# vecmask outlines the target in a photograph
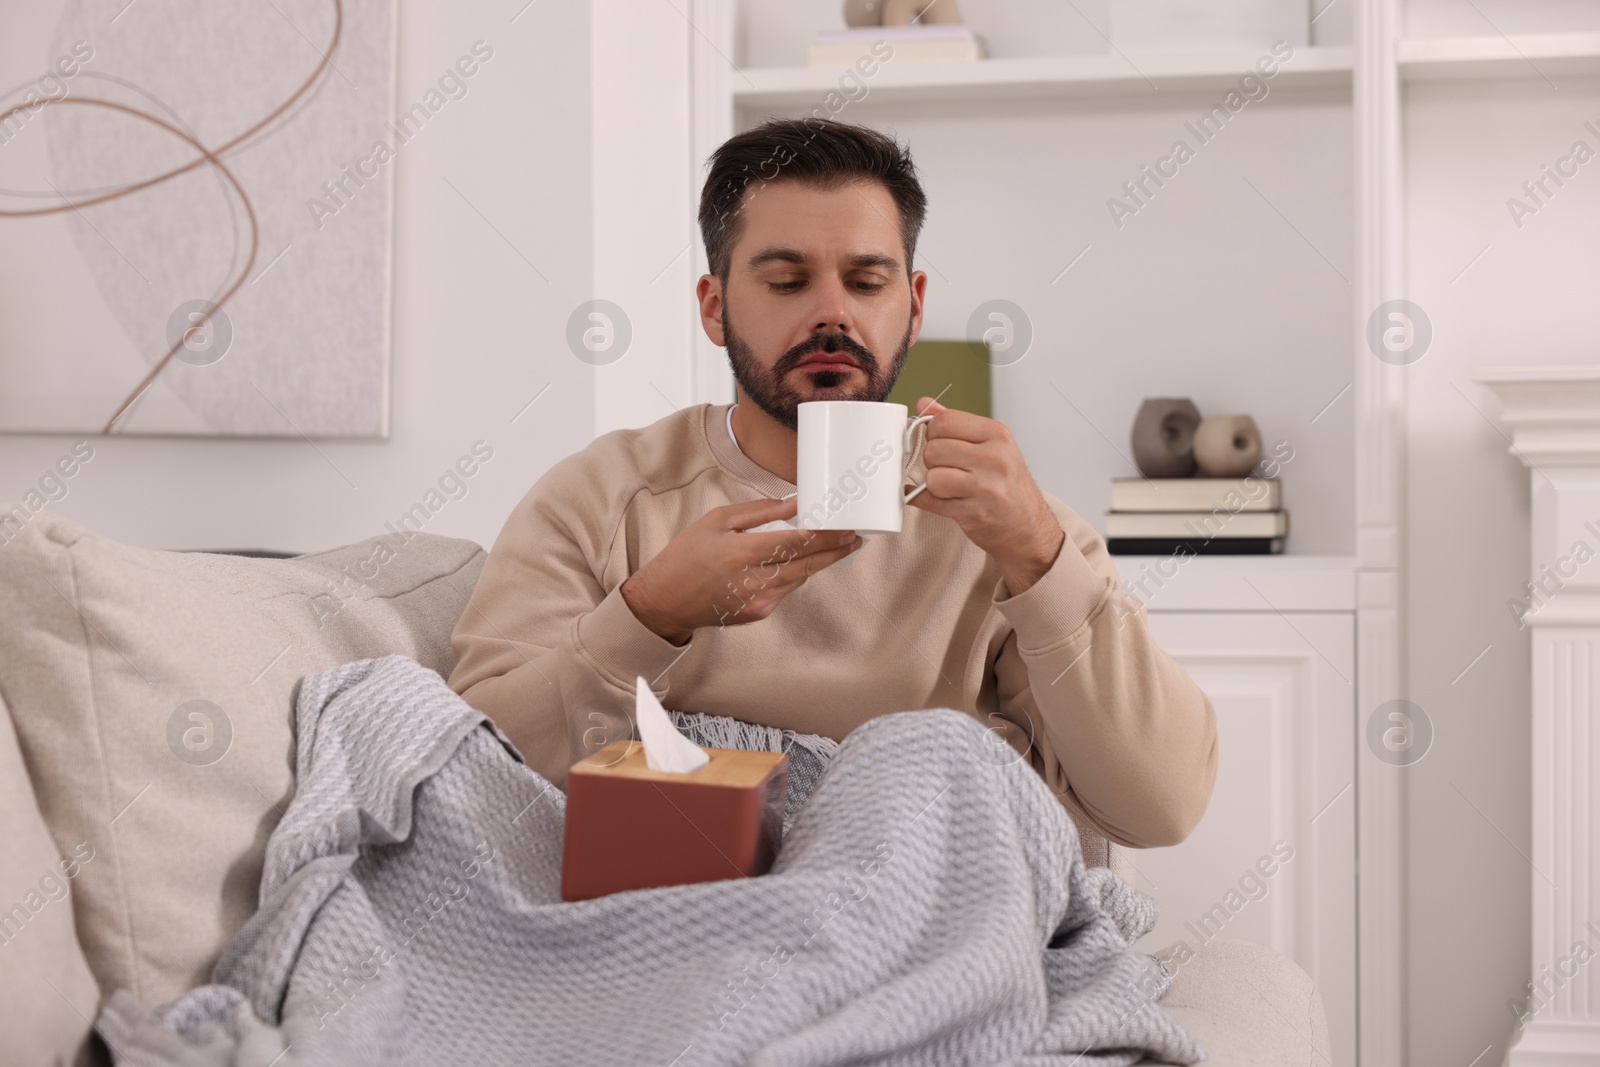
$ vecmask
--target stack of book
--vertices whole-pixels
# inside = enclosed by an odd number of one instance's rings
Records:
[[[1269,554],[1282,552],[1288,529],[1288,514],[1282,507],[1281,485],[1278,479],[1189,477],[1164,479],[1124,478],[1112,480],[1112,510],[1107,514],[1106,541],[1111,554]]]

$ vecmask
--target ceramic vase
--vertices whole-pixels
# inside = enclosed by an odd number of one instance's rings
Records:
[[[1134,461],[1141,474],[1148,478],[1172,478],[1189,476],[1197,466],[1193,448],[1194,434],[1202,419],[1193,402],[1186,398],[1146,398],[1139,408],[1131,433],[1131,447]]]
[[[1209,416],[1202,419],[1193,439],[1194,458],[1202,474],[1208,477],[1236,478],[1245,476],[1254,468],[1262,453],[1262,443],[1259,429],[1251,416],[1243,414]]]

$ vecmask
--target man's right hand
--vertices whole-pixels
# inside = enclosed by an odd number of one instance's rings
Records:
[[[767,499],[713,508],[678,534],[659,553],[624,582],[620,593],[636,617],[649,629],[676,645],[686,644],[695,629],[705,626],[749,623],[767,618],[785,596],[801,586],[808,578],[847,555],[863,542],[853,531],[815,531],[804,529],[747,533],[748,528],[796,515],[797,497],[781,500]]]

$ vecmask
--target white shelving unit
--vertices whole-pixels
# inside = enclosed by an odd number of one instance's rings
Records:
[[[1239,87],[1268,49],[1237,47],[1193,52],[1139,52],[1000,58],[968,63],[883,63],[861,80],[865,90],[846,104],[839,117],[893,126],[918,135],[919,157],[944,153],[933,165],[946,165],[966,137],[1003,170],[1009,162],[987,138],[1019,115],[1045,138],[1070,137],[1078,113],[1140,111],[1140,133],[1122,137],[1125,146],[1082,148],[1085,159],[1126,159],[1125,171],[1095,178],[1098,200],[1083,195],[1084,177],[1069,176],[1062,189],[1032,189],[1039,202],[1072,194],[1085,215],[1061,228],[1086,232],[1059,237],[1060,261],[1012,271],[1042,281],[1033,294],[1059,336],[1062,319],[1055,309],[1073,286],[1054,282],[1078,253],[1096,244],[1083,266],[1106,277],[1141,273],[1127,258],[1137,238],[1101,240],[1106,200],[1181,136],[1196,144],[1190,121]],[[1347,236],[1351,196],[1347,151],[1356,50],[1348,46],[1298,46],[1266,82],[1273,95],[1303,101],[1319,115],[1316,149],[1329,158],[1274,179],[1272,162],[1226,192],[1251,201],[1236,207],[1272,229],[1281,254],[1298,261],[1285,273],[1296,292],[1287,329],[1301,329],[1315,340],[1303,358],[1315,360],[1326,380],[1301,402],[1295,431],[1341,430],[1306,451],[1335,469],[1331,493],[1351,492],[1350,401],[1346,399],[1315,428],[1311,420],[1353,382],[1326,369],[1348,360],[1340,335],[1351,331],[1348,249],[1321,248],[1317,216],[1332,217]],[[802,67],[738,67],[730,0],[703,0],[691,17],[706,38],[694,96],[696,165],[734,131],[771,114],[801,115],[838,107],[843,70]],[[1352,508],[1318,501],[1295,515],[1302,534],[1290,541],[1290,551],[1354,555]],[[958,271],[949,270],[948,251],[925,237],[918,265],[931,273],[930,306],[939,309],[996,294],[939,287],[987,248],[967,246],[956,253]],[[725,400],[730,386],[723,351],[695,336],[696,399]],[[1090,493],[1083,484],[1046,483],[1097,523],[1101,511],[1092,495],[1109,484],[1102,478]],[[1211,243],[1187,234],[1183,250],[1212,287],[1222,284],[1202,263]],[[1248,399],[1222,399],[1241,410],[1277,406],[1278,398],[1264,389]],[[1282,369],[1264,358],[1239,372],[1257,383]],[[1094,444],[1126,438],[1126,425],[1100,423]],[[960,325],[928,319],[923,337],[954,336]],[[948,218],[949,195],[934,189],[934,226]],[[1296,147],[1257,136],[1263,154],[1292,154]],[[1305,193],[1310,206],[1283,203],[1278,193],[1285,187]],[[937,133],[946,110],[963,117],[944,134]],[[1170,351],[1179,339],[1168,335],[1145,346]],[[1278,103],[1260,125],[1287,122]],[[1006,190],[1012,202],[1032,202],[1027,192]],[[1274,286],[1279,280],[1269,274],[1244,284]],[[1125,257],[1115,265],[1094,262],[1108,253]],[[1129,421],[1137,402],[1118,397]],[[1298,475],[1322,483],[1327,468]],[[1145,367],[1152,380],[1167,376],[1162,367]],[[1236,150],[1230,146],[1203,148],[1214,156]],[[1135,473],[1130,462],[1106,475]],[[997,406],[1005,388],[996,374]],[[1085,343],[1091,347],[1117,341],[1103,338]],[[1015,277],[991,283],[1009,289]],[[1012,410],[1024,424],[1038,420]],[[728,25],[726,41],[716,31]]]
[[[1555,78],[1600,75],[1600,33],[1561,34],[1404,39],[1397,43],[1397,56],[1401,78],[1407,82],[1494,79]]]
[[[1322,137],[1309,143],[1279,125],[1251,150],[1251,188],[1186,177],[1154,203],[1187,226],[1186,236],[1224,259],[1242,243],[1272,262],[1272,270],[1246,280],[1260,289],[1263,322],[1286,297],[1322,314],[1313,336],[1337,335],[1336,359],[1290,364],[1273,402],[1302,412],[1299,430],[1323,450],[1340,450],[1344,481],[1301,470],[1286,498],[1302,537],[1326,524],[1302,522],[1309,495],[1336,493],[1343,546],[1303,548],[1275,557],[1195,559],[1146,601],[1154,625],[1182,646],[1188,665],[1216,683],[1241,718],[1285,730],[1260,744],[1263,758],[1296,761],[1271,777],[1318,783],[1296,805],[1337,799],[1317,792],[1348,766],[1354,786],[1317,824],[1338,828],[1309,842],[1317,879],[1334,879],[1326,893],[1298,889],[1271,906],[1270,933],[1316,976],[1329,1003],[1340,1066],[1386,1067],[1407,1062],[1406,801],[1405,777],[1370,755],[1362,734],[1371,712],[1406,693],[1405,452],[1406,369],[1378,361],[1364,343],[1366,318],[1382,302],[1407,295],[1403,146],[1403,97],[1410,83],[1493,80],[1541,82],[1600,75],[1600,32],[1512,33],[1508,36],[1406,37],[1401,0],[1346,0],[1319,29],[1343,19],[1349,30],[1297,51],[1271,84],[1278,102]],[[1166,147],[1156,136],[1192,105],[1202,110],[1251,68],[1259,48],[1205,52],[1018,56],[963,64],[885,65],[870,79],[870,98],[851,102],[839,118],[926,131],[948,122],[946,141],[974,137],[972,161],[945,150],[936,212],[987,166],[1004,173],[1016,138],[1071,122],[1070,178],[1113,195],[1119,183]],[[763,114],[807,114],[840,85],[841,70],[740,66],[739,0],[684,0],[690,58],[688,148],[681,158],[696,195],[712,148]],[[1054,233],[1061,256],[1039,287],[1041,301],[1070,301],[1069,284],[1049,281],[1093,245],[1070,279],[1082,287],[1086,271],[1128,271],[1128,259],[1108,265],[1100,256],[1112,250],[1146,266],[1149,218],[1142,214],[1116,237]],[[1200,266],[1150,259],[1129,296],[1094,292],[1095,306],[1142,323],[1173,302],[1195,319],[1204,306],[1182,305],[1185,286],[1213,284]],[[725,353],[704,339],[695,323],[689,341],[690,401],[726,401],[730,388]],[[1231,334],[1214,322],[1195,329],[1197,359],[1248,362],[1252,321]],[[1113,411],[1097,426],[1105,447],[1084,452],[1080,462],[1114,474],[1124,415]],[[1152,116],[1136,149],[1094,172],[1108,135]],[[926,250],[935,268],[950,276],[991,265],[935,246]],[[1003,173],[1006,199],[1045,204],[1039,185]],[[1324,397],[1305,396],[1304,379],[1335,364],[1339,379]],[[971,201],[987,225],[1016,225],[1005,204]],[[1310,202],[1295,199],[1308,180],[1336,172],[1349,184],[1318,189]],[[1116,565],[1130,585],[1158,558],[1125,556]],[[691,278],[705,271],[698,240],[676,270]],[[1453,8],[1435,4],[1429,28],[1457,18]],[[1273,798],[1249,793],[1225,798],[1230,805]],[[1316,168],[1294,168],[1297,157],[1315,151]],[[659,393],[640,388],[641,404],[659,404]],[[1351,428],[1325,436],[1338,418]],[[1076,412],[1091,424],[1100,410]],[[1448,25],[1474,25],[1472,13]]]
[[[1194,52],[1158,52],[1059,57],[998,58],[976,63],[926,63],[896,68],[887,65],[872,83],[883,102],[928,102],[1134,95],[1230,88],[1257,56],[1248,50]],[[1600,75],[1600,33],[1402,39],[1396,42],[1398,69],[1403,82],[1586,76]],[[740,68],[732,73],[730,95],[734,106],[783,108],[813,104],[836,85],[840,73],[824,67]],[[1350,87],[1355,53],[1349,46],[1299,48],[1294,64],[1283,69],[1279,84],[1304,88]]]
[[[1229,89],[1258,58],[1259,50],[1226,50],[1200,53],[1139,53],[1060,57],[1002,58],[962,63],[885,64],[872,80],[872,94],[883,103],[1040,99],[1058,97],[1134,95]],[[826,68],[740,68],[730,80],[734,107],[779,109],[812,105],[837,86],[839,71]],[[1273,82],[1300,87],[1350,87],[1354,51],[1347,47],[1299,48],[1292,65],[1285,65]]]
[[[1171,556],[1119,555],[1114,559],[1125,588],[1152,612],[1302,612],[1352,613],[1358,608],[1357,561],[1353,556],[1283,555],[1199,556],[1177,564]]]
[[[1190,558],[1168,582],[1174,563],[1166,557],[1117,556],[1119,575],[1150,612],[1152,630],[1214,698],[1223,739],[1235,758],[1283,764],[1284,775],[1230,777],[1212,798],[1216,815],[1185,845],[1150,852],[1138,864],[1163,884],[1163,910],[1183,917],[1193,903],[1173,885],[1207,886],[1229,874],[1235,851],[1263,833],[1293,835],[1305,861],[1266,910],[1244,922],[1235,934],[1265,939],[1303,964],[1322,989],[1334,1033],[1338,1067],[1402,1062],[1399,822],[1396,780],[1359,767],[1361,710],[1399,694],[1399,458],[1392,419],[1398,381],[1361,346],[1361,319],[1398,270],[1388,266],[1379,200],[1396,199],[1384,171],[1398,166],[1398,151],[1375,145],[1374,69],[1388,61],[1389,137],[1394,131],[1393,13],[1381,0],[1354,0],[1361,24],[1388,10],[1384,53],[1370,37],[1351,46],[1299,46],[1271,80],[1270,91],[1313,114],[1333,167],[1356,165],[1353,177],[1329,183],[1330,167],[1314,167],[1309,181],[1343,204],[1349,254],[1323,252],[1304,232],[1317,226],[1283,189],[1306,184],[1292,167],[1281,175],[1264,161],[1240,201],[1263,212],[1293,305],[1320,305],[1321,322],[1346,334],[1349,346],[1330,350],[1350,371],[1302,406],[1309,421],[1341,394],[1354,409],[1355,437],[1332,435],[1355,474],[1355,507],[1333,509],[1347,527],[1346,550],[1284,556]],[[1237,87],[1266,49],[1239,48],[1210,51],[995,58],[971,63],[881,65],[872,75],[867,100],[852,101],[839,118],[919,131],[918,152],[950,166],[949,142],[1004,126],[1008,138],[1057,136],[1083,116],[1128,114],[1146,126],[1126,151],[1132,174],[1139,151],[1166,149],[1189,119]],[[697,0],[689,15],[702,39],[695,48],[692,163],[697,173],[712,150],[737,130],[769,114],[807,114],[839,88],[842,69],[739,66],[734,0]],[[728,380],[724,353],[696,336],[696,400],[723,400]],[[1294,150],[1263,134],[1262,159]],[[929,253],[933,272],[954,273],[938,247]],[[1086,235],[1062,256],[1062,265],[1099,236]],[[945,113],[961,132],[940,137],[937,124]],[[1121,176],[1099,180],[1114,194]],[[1357,866],[1376,875],[1358,883]],[[1111,425],[1099,437],[1127,432]],[[995,153],[1002,170],[1012,155]]]

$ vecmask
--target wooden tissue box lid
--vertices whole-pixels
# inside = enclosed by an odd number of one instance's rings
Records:
[[[763,874],[770,869],[780,844],[788,762],[785,754],[706,748],[710,761],[700,769],[686,773],[653,771],[647,765],[641,741],[623,740],[612,743],[574,765],[569,771],[561,896],[568,901],[589,899],[624,890],[687,884]]]

